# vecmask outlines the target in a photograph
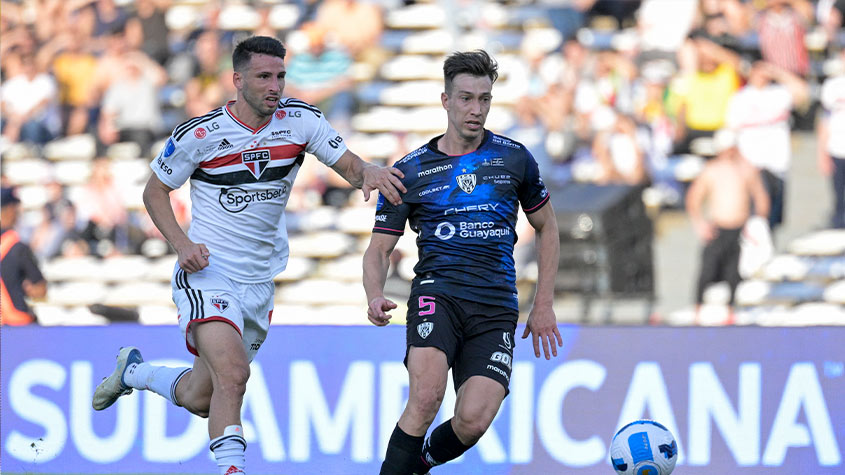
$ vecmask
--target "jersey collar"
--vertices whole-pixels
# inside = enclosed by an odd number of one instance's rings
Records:
[[[428,148],[433,152],[440,155],[449,156],[459,156],[468,155],[475,152],[480,149],[483,148],[490,139],[491,135],[490,131],[484,128],[484,136],[478,148],[472,151],[468,152],[464,154],[456,155],[449,155],[442,151],[437,148],[437,144],[439,140],[444,134],[439,135],[430,140],[428,144]]]
[[[257,128],[253,128],[238,119],[230,108],[230,105],[234,104],[237,101],[230,101],[224,106],[224,110],[226,113],[234,122],[254,135],[264,129],[272,120],[272,116],[263,124]]]

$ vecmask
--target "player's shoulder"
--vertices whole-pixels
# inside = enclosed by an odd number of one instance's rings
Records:
[[[499,147],[515,151],[521,151],[526,152],[527,148],[521,143],[508,137],[491,132],[490,131],[489,147]]]
[[[419,161],[420,157],[431,151],[430,150],[427,143],[421,146],[405,155],[404,157],[399,160],[395,162],[393,166],[401,169],[409,166],[415,162],[415,161]]]
[[[282,118],[286,117],[301,118],[308,118],[313,117],[319,119],[323,117],[322,111],[317,107],[302,100],[290,97],[288,97],[281,100],[277,109],[277,114]]]
[[[222,107],[218,107],[203,115],[194,117],[179,124],[173,131],[171,135],[172,139],[181,145],[186,145],[194,141],[201,140],[208,134],[208,127],[225,114]],[[213,127],[214,130],[219,127]]]

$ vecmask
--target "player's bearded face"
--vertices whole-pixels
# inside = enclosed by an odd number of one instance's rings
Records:
[[[492,87],[492,80],[486,76],[474,76],[467,74],[459,74],[453,79],[450,93],[443,96],[442,101],[447,113],[450,128],[454,129],[461,137],[467,140],[472,140],[482,135],[487,116],[490,109],[492,97],[491,93]]]
[[[259,117],[268,117],[274,113],[282,96],[285,84],[285,68],[283,59],[278,57],[260,54],[254,54],[250,60],[249,68],[244,72],[241,90],[242,97]]]

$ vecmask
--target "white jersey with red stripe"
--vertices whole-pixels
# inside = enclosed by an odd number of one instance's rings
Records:
[[[295,178],[307,151],[328,167],[334,165],[347,149],[342,139],[316,107],[292,98],[284,98],[269,121],[255,130],[236,118],[229,104],[183,123],[175,129],[162,150],[150,165],[157,177],[167,186],[177,189],[190,179],[191,183],[192,219],[188,236],[193,242],[206,244],[211,254],[209,264],[235,281],[249,283],[266,282],[285,269],[288,257],[288,242],[284,212]]]

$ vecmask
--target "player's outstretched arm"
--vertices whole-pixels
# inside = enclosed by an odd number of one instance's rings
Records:
[[[562,345],[562,339],[557,324],[556,316],[553,309],[554,293],[554,285],[559,259],[560,246],[558,226],[555,214],[551,203],[547,203],[537,211],[527,215],[528,221],[535,230],[536,234],[537,259],[538,263],[538,276],[537,287],[532,308],[522,338],[532,335],[535,357],[540,358],[540,343],[546,360],[550,359],[550,355],[557,357],[557,347]]]
[[[371,191],[378,190],[389,201],[395,205],[402,204],[401,194],[407,191],[401,181],[404,175],[401,171],[393,167],[382,167],[365,161],[348,149],[332,167],[340,175],[353,186],[363,190],[365,201],[369,200]]]
[[[143,192],[143,199],[146,209],[152,220],[161,233],[176,250],[180,267],[188,273],[192,273],[201,270],[208,265],[209,252],[205,245],[195,243],[189,239],[176,220],[170,200],[169,193],[173,190],[158,179],[156,175],[152,174]]]
[[[375,326],[386,326],[391,316],[387,312],[398,307],[395,303],[384,297],[383,292],[389,266],[389,257],[399,239],[399,236],[377,233],[373,233],[369,245],[364,254],[363,261],[363,283],[367,297],[368,305],[368,318]]]

